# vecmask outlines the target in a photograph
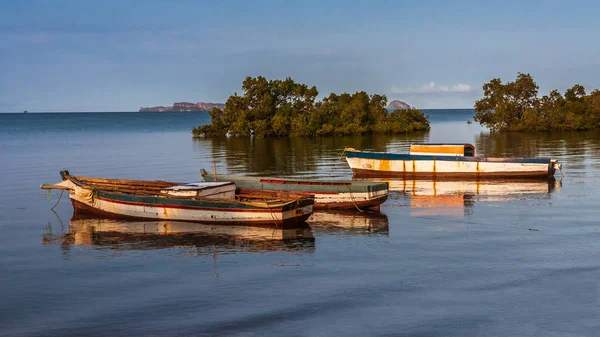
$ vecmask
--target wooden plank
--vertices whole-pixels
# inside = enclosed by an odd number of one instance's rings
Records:
[[[55,189],[56,190],[66,190],[68,191],[72,189],[70,188],[65,186],[57,185],[41,185],[40,188],[46,190],[51,190]]]
[[[179,185],[181,184],[179,183],[163,181],[148,181],[138,180],[116,179],[98,178],[94,177],[78,176],[70,176],[83,182],[92,183],[99,183],[118,184],[141,185],[147,186],[168,187]]]

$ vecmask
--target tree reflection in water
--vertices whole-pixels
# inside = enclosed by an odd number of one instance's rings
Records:
[[[206,149],[210,148],[212,157],[219,164],[219,169],[223,169],[229,172],[250,175],[292,177],[290,176],[318,177],[327,175],[334,165],[338,175],[344,174],[347,178],[351,174],[345,162],[339,163],[340,156],[344,148],[349,147],[370,151],[404,151],[409,147],[410,143],[426,141],[428,133],[414,133],[409,135],[372,135],[345,137],[296,137],[274,138],[242,137],[231,137],[207,139],[194,139],[195,146],[199,154],[206,156]]]

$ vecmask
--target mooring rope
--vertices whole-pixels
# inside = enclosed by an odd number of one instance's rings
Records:
[[[359,208],[355,201],[355,199],[351,191],[350,186],[347,185],[347,187],[351,197],[351,199],[354,205],[359,212],[364,212],[363,210]]]
[[[331,174],[335,168],[339,163],[343,157],[345,153],[346,149],[345,147],[337,161],[334,164],[328,174],[329,177],[331,177]]]
[[[60,190],[60,196],[59,194],[58,199],[52,208],[49,209],[54,210],[55,207],[58,206],[59,201],[60,203],[60,198],[62,198],[63,192],[66,190]]]
[[[276,227],[279,227],[279,225],[276,220],[271,209],[268,201],[264,202],[266,203],[267,207],[269,210],[269,212]],[[282,224],[283,222],[283,210],[282,212]]]

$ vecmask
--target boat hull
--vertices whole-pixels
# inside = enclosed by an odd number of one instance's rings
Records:
[[[387,153],[353,152],[348,152],[346,159],[355,177],[397,177],[410,179],[415,178],[460,179],[493,179],[516,178],[546,178],[554,176],[556,162],[549,159],[467,157],[459,156],[435,156],[407,155]]]
[[[312,205],[307,205],[300,207],[292,207],[283,210],[277,209],[238,209],[234,208],[222,209],[207,207],[193,207],[178,205],[153,204],[129,202],[98,197],[92,202],[79,199],[76,195],[70,195],[75,215],[89,215],[100,216],[113,219],[134,220],[170,220],[196,222],[211,224],[272,227],[293,228],[303,224],[310,216],[312,212]]]
[[[303,194],[307,194],[314,195],[315,201],[313,208],[321,210],[333,209],[366,209],[379,211],[380,205],[386,201],[388,197],[388,193],[386,189],[385,193],[378,193],[374,192],[370,193],[366,192],[362,193],[333,193],[323,193],[313,192],[303,193],[296,191],[294,193]],[[279,191],[271,190],[258,190],[239,188],[240,193],[251,194],[259,191],[262,193],[267,193],[271,192],[276,193],[280,193]]]

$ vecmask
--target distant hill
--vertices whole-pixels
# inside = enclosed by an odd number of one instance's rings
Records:
[[[407,103],[397,100],[394,100],[390,102],[386,108],[395,110],[396,109],[409,109],[412,107],[407,104]]]
[[[141,107],[138,112],[179,112],[202,111],[209,111],[216,107],[224,110],[225,104],[219,103],[211,103],[199,102],[195,103],[185,102],[179,102],[174,104],[171,106]]]

